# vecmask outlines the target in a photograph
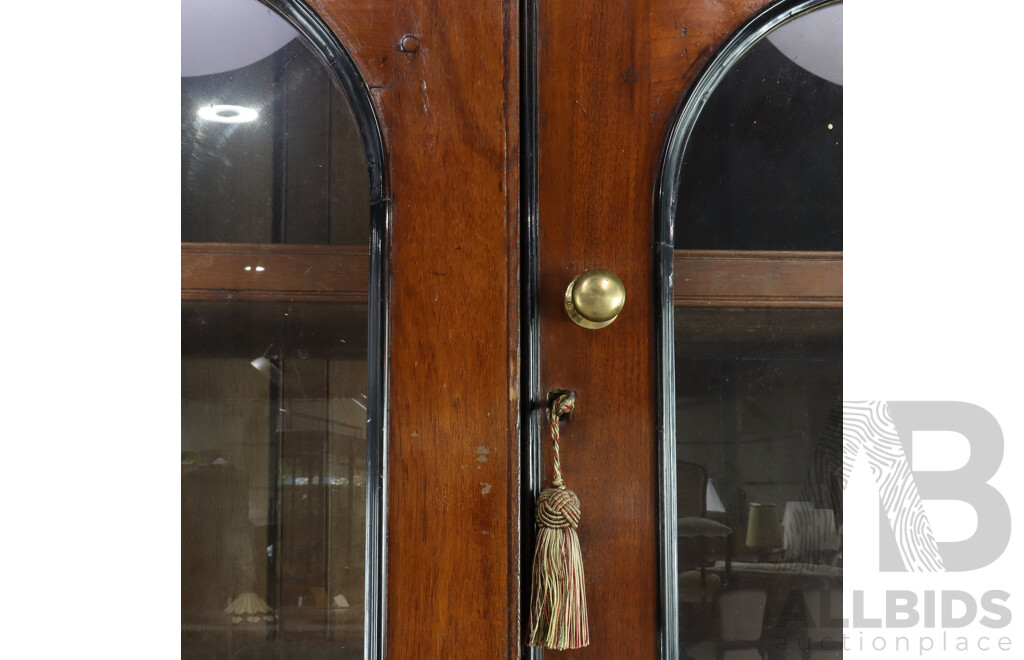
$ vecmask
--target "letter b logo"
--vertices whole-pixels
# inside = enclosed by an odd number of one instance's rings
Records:
[[[1003,457],[1003,434],[995,418],[980,406],[959,402],[847,402],[844,407],[844,468],[847,482],[858,453],[865,452],[878,489],[882,514],[880,528],[880,571],[969,571],[989,565],[1001,556],[1009,542],[1011,521],[1008,505],[1000,493],[986,482],[996,473]],[[917,431],[949,431],[959,433],[969,442],[970,458],[962,468],[950,471],[912,471],[912,434]],[[955,542],[936,542],[922,502],[927,500],[954,500],[966,503],[975,510],[978,522],[976,531],[970,538]]]

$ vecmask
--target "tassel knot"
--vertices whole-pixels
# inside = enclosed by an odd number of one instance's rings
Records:
[[[581,514],[579,499],[573,491],[565,489],[550,488],[544,490],[537,499],[536,516],[537,522],[540,527],[554,529],[569,527],[576,529],[579,525]]]

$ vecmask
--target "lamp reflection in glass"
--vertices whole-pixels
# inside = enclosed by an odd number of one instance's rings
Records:
[[[707,482],[706,495],[706,511],[709,513],[725,513],[726,510],[722,501],[715,487],[713,480],[709,478]]]
[[[246,123],[254,121],[258,118],[258,113],[255,109],[237,105],[211,104],[209,105],[200,107],[197,113],[200,118],[214,122],[231,124]]]
[[[253,592],[246,592],[241,594],[228,604],[225,612],[232,615],[231,619],[233,624],[271,622],[275,618],[272,610],[263,598]]]
[[[784,532],[784,545],[787,559],[798,559],[815,563],[822,552],[831,552],[837,549],[839,543],[836,528],[834,512],[830,509],[815,508],[813,502],[801,501],[789,501],[786,506],[782,521]]]
[[[263,374],[275,385],[280,386],[282,381],[282,372],[278,366],[276,366],[269,356],[272,346],[271,344],[267,349],[262,356],[256,358],[250,362],[253,367]]]
[[[759,561],[766,561],[773,550],[777,549],[782,546],[783,538],[781,525],[777,513],[777,508],[775,504],[750,503],[747,531],[746,545],[758,551]]]

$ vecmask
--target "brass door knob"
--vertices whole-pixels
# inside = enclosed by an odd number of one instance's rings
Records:
[[[565,294],[565,307],[568,314],[573,321],[584,328],[593,329],[603,328],[613,322],[622,310],[625,300],[625,290],[621,279],[611,271],[603,269],[590,269],[580,274],[570,282]]]

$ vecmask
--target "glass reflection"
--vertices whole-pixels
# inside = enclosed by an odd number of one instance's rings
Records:
[[[676,372],[679,545],[680,636],[693,658],[725,641],[745,641],[778,658],[801,657],[787,653],[808,647],[836,617],[821,608],[835,605],[835,615],[841,616],[842,564],[842,453],[841,430],[842,368],[842,310],[761,310],[749,309],[680,309],[676,315]],[[729,627],[756,621],[743,640],[728,638],[739,633]],[[841,629],[833,625],[832,639],[841,639]]]
[[[339,244],[369,244],[369,184],[366,160],[357,124],[345,94],[320,57],[289,23],[255,0],[186,0],[182,6],[183,71],[181,80],[182,180],[182,240],[188,242]]]
[[[182,615],[183,657],[207,657],[210,652],[227,652],[233,645],[272,652],[274,640],[303,643],[291,648],[295,654],[328,647],[336,657],[362,657],[366,475],[366,306],[357,304],[187,302],[182,305]]]
[[[368,167],[360,133],[345,93],[324,60],[292,26],[257,0],[182,0],[182,232],[183,276],[199,270],[204,277],[182,283],[181,597],[182,658],[363,658],[366,578],[368,369],[366,265],[369,251],[370,189]]]
[[[731,62],[701,109],[685,144],[673,220],[678,279],[696,276],[686,270],[688,250],[720,263],[714,283],[715,303],[732,307],[678,307],[674,310],[676,506],[680,651],[688,658],[754,657],[771,659],[842,658],[842,310],[820,295],[841,276],[841,255],[811,255],[833,265],[812,271],[791,251],[842,252],[842,4],[830,4],[806,13],[760,38]],[[750,281],[785,282],[788,308],[778,307],[771,286],[749,287]]]
[[[676,249],[842,251],[842,5],[834,5],[809,13],[785,25],[757,43],[731,67],[707,101],[693,129],[686,148],[678,192],[675,238]]]

